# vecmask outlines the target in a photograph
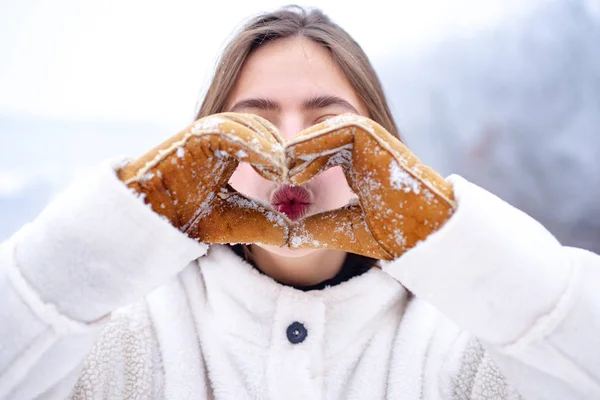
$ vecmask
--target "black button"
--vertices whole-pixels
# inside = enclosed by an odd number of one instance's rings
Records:
[[[293,344],[297,344],[302,342],[306,339],[307,335],[307,330],[302,323],[294,322],[287,329],[287,337],[289,341]]]

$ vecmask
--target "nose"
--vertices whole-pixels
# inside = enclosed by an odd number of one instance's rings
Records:
[[[305,123],[305,119],[302,114],[296,113],[291,112],[289,113],[285,113],[281,115],[277,125],[277,127],[283,137],[288,141],[293,139],[300,132],[307,127]]]

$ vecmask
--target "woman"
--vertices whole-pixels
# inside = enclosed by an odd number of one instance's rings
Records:
[[[198,115],[199,122],[134,162],[105,165],[56,199],[34,222],[24,227],[0,248],[0,398],[78,398],[353,399],[600,399],[600,297],[594,289],[600,278],[600,257],[584,250],[562,247],[546,230],[528,216],[457,176],[444,180],[418,163],[393,135],[398,135],[379,83],[364,53],[350,37],[319,12],[288,8],[252,19],[226,49]],[[419,181],[407,181],[398,161],[386,159],[391,154],[401,154]],[[302,150],[305,137],[318,143],[319,157]],[[180,142],[192,132],[217,132],[213,136]],[[330,220],[350,228],[322,232]],[[349,126],[339,114],[357,114]],[[245,242],[249,246],[207,244]],[[368,152],[375,140],[381,148]],[[227,111],[243,114],[211,115]],[[411,201],[394,203],[398,196]]]

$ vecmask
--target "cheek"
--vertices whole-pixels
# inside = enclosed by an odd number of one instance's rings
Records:
[[[312,188],[315,198],[315,206],[319,208],[321,211],[338,208],[347,204],[351,198],[356,197],[348,185],[341,167],[334,167],[320,174],[308,185],[313,187]]]
[[[251,165],[241,162],[229,180],[230,185],[239,192],[248,196],[262,200],[266,200],[274,183],[271,182],[263,178],[253,169]]]

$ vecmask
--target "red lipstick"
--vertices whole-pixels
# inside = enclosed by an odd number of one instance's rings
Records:
[[[311,193],[305,188],[297,186],[287,185],[286,183],[274,191],[271,197],[271,204],[276,210],[285,214],[289,218],[294,221],[303,217],[308,211],[311,205]]]

